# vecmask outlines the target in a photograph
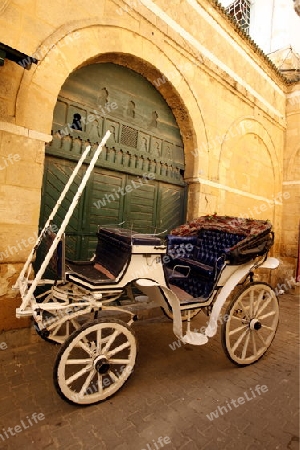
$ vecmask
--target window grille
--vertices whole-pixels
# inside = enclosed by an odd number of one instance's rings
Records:
[[[236,0],[227,7],[226,10],[229,15],[233,17],[240,27],[248,34],[249,34],[250,19],[250,0]]]
[[[123,144],[129,147],[137,148],[138,135],[138,131],[128,126],[123,125],[122,127],[121,136],[121,141],[120,139],[121,144]]]

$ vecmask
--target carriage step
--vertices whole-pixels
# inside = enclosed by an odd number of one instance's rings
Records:
[[[206,344],[208,342],[208,338],[205,334],[190,331],[184,336],[183,336],[182,340],[185,344],[200,345]]]

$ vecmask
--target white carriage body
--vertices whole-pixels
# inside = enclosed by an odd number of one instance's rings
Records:
[[[275,293],[268,284],[253,282],[253,271],[259,267],[273,269],[278,266],[278,259],[267,256],[275,236],[271,230],[271,224],[266,221],[254,221],[230,217],[207,216],[173,230],[172,234],[164,237],[139,233],[121,228],[110,228],[100,227],[97,232],[98,243],[93,260],[82,262],[70,261],[65,258],[64,232],[103,146],[110,135],[109,130],[94,154],[62,224],[52,241],[44,261],[35,276],[31,277],[33,259],[79,169],[91,149],[86,149],[53,210],[26,262],[14,287],[20,291],[22,302],[16,313],[17,317],[32,316],[37,330],[42,337],[62,345],[55,367],[56,387],[59,394],[69,402],[81,404],[91,404],[105,399],[121,387],[131,373],[136,356],[135,339],[129,329],[135,318],[129,308],[117,306],[115,302],[128,286],[133,284],[144,294],[163,308],[164,312],[173,320],[173,332],[184,344],[203,345],[216,334],[218,321],[222,308],[237,285],[244,287],[228,308],[228,322],[223,325],[223,346],[228,357],[236,364],[245,365],[257,361],[265,352],[274,338],[278,322],[278,305]],[[203,308],[210,316],[208,324],[202,332],[192,331],[190,322],[193,316]],[[56,254],[57,276],[54,281],[43,278],[46,268]],[[128,321],[124,323],[117,319],[98,317],[98,311],[127,315]],[[71,353],[80,347],[89,357],[71,359]],[[87,365],[70,376],[65,375],[69,369],[82,364]],[[86,372],[87,377],[80,388],[71,386]],[[95,321],[82,326],[79,319],[93,315]],[[96,376],[97,392],[88,392],[89,385],[93,383]],[[118,336],[123,336],[124,342],[111,349]],[[40,286],[48,287],[42,294],[36,294]],[[115,357],[118,353],[122,354],[129,347],[126,357]],[[107,379],[109,388],[104,387]],[[187,318],[187,326],[182,325]]]

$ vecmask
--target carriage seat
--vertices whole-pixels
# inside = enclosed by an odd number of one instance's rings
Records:
[[[117,277],[123,268],[129,261],[131,253],[131,245],[160,245],[160,239],[154,236],[136,233],[131,230],[115,228],[104,228],[100,227],[97,233],[98,241],[94,260],[95,264],[94,268],[105,274],[110,278]]]
[[[230,233],[222,231],[209,229],[201,229],[197,235],[193,236],[185,236],[167,235],[167,254],[164,260],[165,264],[164,266],[166,277],[171,288],[175,286],[180,289],[189,294],[198,301],[204,301],[209,298],[224,267],[227,260],[227,255],[232,247],[245,238],[246,235]]]
[[[161,244],[160,238],[153,236],[134,232],[130,230],[115,228],[105,228],[99,227],[97,234],[98,240],[94,258],[90,261],[74,261],[66,260],[67,265],[67,269],[71,271],[71,275],[75,273],[78,278],[89,281],[92,284],[96,285],[99,283],[110,283],[116,280],[126,265],[129,263],[132,249],[132,245],[157,245]]]
[[[226,261],[226,256],[232,247],[245,238],[245,235],[225,232],[219,230],[201,229],[197,236],[180,236],[168,235],[167,240],[167,253],[172,259],[168,265],[174,268],[177,265],[187,266],[192,273],[211,279],[215,279]]]
[[[100,228],[97,233],[98,240],[94,260],[94,267],[103,274],[108,273],[110,279],[117,277],[125,265],[129,260],[131,252],[131,246],[124,235],[124,238],[119,232],[118,234],[111,229]]]

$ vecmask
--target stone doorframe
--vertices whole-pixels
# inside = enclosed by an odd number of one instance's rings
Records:
[[[201,160],[193,156],[193,151],[197,146],[197,136],[201,138],[201,142],[207,142],[206,132],[199,103],[181,70],[184,64],[188,64],[188,60],[176,65],[176,51],[167,45],[163,46],[154,39],[149,40],[147,27],[134,33],[130,30],[120,27],[120,17],[116,26],[101,24],[81,23],[77,22],[60,28],[42,44],[36,53],[40,55],[40,62],[29,71],[25,70],[18,94],[16,104],[16,124],[31,130],[50,135],[53,118],[53,112],[61,87],[69,75],[78,68],[96,62],[111,62],[125,66],[139,73],[152,83],[161,94],[171,109],[179,126],[184,146],[185,158],[185,178],[192,179],[199,171],[200,163],[202,173],[207,173],[208,163],[208,153],[202,152]],[[188,215],[190,219],[197,212],[197,206],[194,201],[188,207]],[[152,64],[156,61],[156,67]]]

